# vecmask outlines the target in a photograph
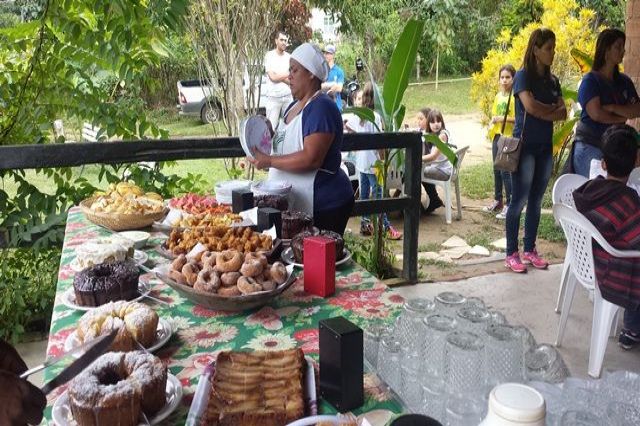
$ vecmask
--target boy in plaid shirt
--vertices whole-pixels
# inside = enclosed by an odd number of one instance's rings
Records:
[[[614,247],[621,250],[640,250],[640,196],[635,190],[627,186],[629,175],[638,162],[638,148],[637,133],[632,127],[625,125],[615,125],[606,130],[602,138],[602,169],[608,173],[606,178],[600,176],[587,182],[574,191],[575,208],[591,221],[606,240]],[[640,342],[640,258],[615,259],[594,242],[593,247],[595,270],[598,283],[603,298],[625,308],[624,319],[624,326],[619,337],[619,345],[625,349],[630,349]]]

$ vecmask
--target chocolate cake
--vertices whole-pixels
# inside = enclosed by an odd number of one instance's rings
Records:
[[[287,197],[282,195],[267,194],[265,195],[255,195],[254,200],[255,206],[259,208],[268,207],[274,208],[281,211],[286,211],[288,208],[288,201]]]
[[[75,295],[76,303],[81,306],[100,306],[110,301],[125,300],[131,300],[138,297],[138,281],[140,273],[137,266],[133,260],[127,260],[118,262],[103,264],[99,264],[85,269],[75,275],[73,283]]]
[[[297,211],[286,210],[282,212],[282,239],[291,239],[301,232],[307,230],[312,227],[313,221],[311,217],[305,213]]]
[[[335,241],[336,251],[336,262],[344,257],[344,240],[338,233],[327,230],[318,231],[314,226],[313,230],[301,232],[292,239],[291,244],[292,249],[295,260],[298,263],[303,263],[304,247],[304,239],[311,236],[317,236],[317,235],[332,239]]]

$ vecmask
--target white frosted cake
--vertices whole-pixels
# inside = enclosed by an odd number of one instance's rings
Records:
[[[114,236],[84,243],[76,248],[76,258],[77,266],[82,269],[105,263],[111,263],[125,260],[133,256],[134,248],[133,249],[134,242],[130,240]]]

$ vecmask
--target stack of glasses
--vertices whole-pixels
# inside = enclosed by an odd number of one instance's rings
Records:
[[[486,413],[488,393],[497,384],[507,382],[524,382],[528,380],[557,383],[569,375],[561,357],[553,346],[537,344],[527,327],[508,325],[502,313],[489,310],[481,299],[465,297],[452,291],[438,294],[434,301],[420,298],[408,300],[394,327],[374,326],[365,331],[364,353],[365,359],[382,380],[396,392],[410,411],[425,414],[447,425],[478,424]]]

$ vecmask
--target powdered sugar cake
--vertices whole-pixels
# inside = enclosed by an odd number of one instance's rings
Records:
[[[204,425],[281,426],[305,416],[303,383],[306,364],[302,350],[298,349],[281,351],[268,351],[242,352],[224,351],[219,353],[212,378],[212,387],[206,414],[202,423]]]

